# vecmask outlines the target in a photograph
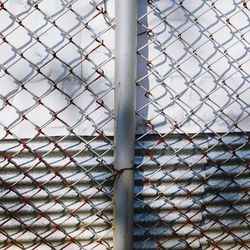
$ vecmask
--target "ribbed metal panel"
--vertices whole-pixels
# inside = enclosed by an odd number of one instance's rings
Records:
[[[171,134],[164,137],[157,135],[149,135],[137,138],[135,163],[137,168],[135,175],[134,249],[240,249],[247,249],[250,244],[250,225],[249,221],[250,207],[250,176],[249,167],[250,157],[249,134],[236,134],[222,135],[203,134],[195,136]],[[0,162],[0,249],[60,249],[111,249],[113,237],[112,228],[112,190],[113,180],[111,171],[113,162],[113,138],[79,137],[69,137],[37,138],[30,141],[2,140],[0,144],[1,157]]]
[[[209,249],[213,248],[213,242],[209,239],[214,239],[218,244],[221,249],[250,249],[250,223],[249,219],[250,211],[250,171],[249,167],[250,161],[250,155],[249,134],[242,135],[234,134],[225,136],[220,140],[218,142],[218,136],[213,136],[209,137],[208,144],[209,149],[207,156],[207,165],[205,171],[206,176],[205,181],[205,193],[203,196],[204,209],[203,214],[202,228],[208,237],[203,239],[202,243],[203,249]]]
[[[110,249],[112,245],[112,206],[111,191],[112,187],[111,170],[113,159],[113,145],[112,138],[80,137],[69,137],[37,138],[30,141],[2,140],[0,144],[1,155],[0,162],[0,249],[81,249]]]
[[[223,249],[247,249],[250,245],[250,225],[249,221],[250,207],[250,174],[249,170],[250,154],[249,137],[245,134],[215,135],[201,134],[197,136],[191,135],[170,134],[164,137],[154,135],[138,137],[136,147],[136,163],[137,167],[136,178],[136,185],[134,243],[134,249]]]

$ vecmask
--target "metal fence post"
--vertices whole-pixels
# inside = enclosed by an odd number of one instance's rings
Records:
[[[133,211],[134,189],[134,179],[133,175],[134,157],[135,120],[135,109],[136,101],[135,94],[136,90],[135,86],[136,76],[136,58],[137,36],[137,18],[138,2],[135,0],[117,0],[115,8],[116,22],[116,35],[115,42],[116,52],[115,75],[115,110],[116,114],[115,135],[115,170],[117,175],[114,188],[114,250],[127,250],[132,249],[133,225]]]

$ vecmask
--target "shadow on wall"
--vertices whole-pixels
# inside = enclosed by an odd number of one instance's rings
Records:
[[[235,249],[241,247],[246,248],[250,241],[247,217],[249,210],[249,195],[247,191],[249,186],[249,135],[247,122],[249,118],[249,101],[247,97],[249,90],[249,76],[247,68],[249,56],[247,40],[241,38],[248,33],[249,13],[243,6],[242,1],[218,1],[214,3],[205,0],[187,1],[150,1],[140,0],[138,34],[137,127],[135,164],[137,168],[135,175],[134,249],[209,249],[213,247],[220,249]],[[224,22],[227,17],[231,22]]]
[[[150,1],[140,0],[138,32],[137,127],[135,189],[135,212],[134,249],[207,249],[224,243],[233,247],[249,242],[249,224],[246,216],[249,212],[249,172],[249,136],[245,131],[249,130],[249,59],[247,35],[249,24],[249,11],[242,8],[241,0],[224,0],[216,1],[196,0],[190,1],[158,0]],[[24,137],[47,134],[85,133],[89,135],[102,131],[112,133],[113,89],[113,30],[102,13],[96,7],[96,1],[70,1],[66,4],[59,0],[53,1],[54,5],[42,0],[38,11],[32,1],[14,1],[8,0],[0,12],[2,38],[0,48],[2,70],[0,77],[1,90],[0,101],[0,115],[1,127],[5,126],[8,132]],[[69,168],[72,176],[86,176],[81,167],[85,164],[92,166],[93,155],[84,154],[77,168]],[[61,165],[60,158],[55,160],[52,153],[48,158],[52,157],[51,164]],[[45,178],[47,173],[43,166],[38,166],[43,170],[37,178]],[[227,133],[241,130],[242,134],[229,137]],[[17,173],[12,168],[13,182]],[[110,150],[106,148],[100,151],[100,155]],[[14,151],[19,161],[21,156]],[[81,149],[82,143],[75,142]],[[3,138],[7,132],[1,131]],[[32,153],[30,161],[35,160]],[[106,223],[110,227],[110,219]],[[71,141],[65,143],[72,145]],[[1,160],[4,165],[5,158]]]
[[[148,75],[150,71],[147,62],[149,56],[148,49],[149,51],[148,44],[149,41],[147,32],[148,32],[147,8],[147,1],[139,1],[138,16],[138,22],[137,53],[137,73],[136,104],[137,115],[136,126],[136,133],[139,134],[144,132],[145,128],[145,122],[148,116],[148,110],[149,100],[147,97],[147,93],[149,90],[149,79]]]
[[[249,231],[249,224],[247,218],[250,211],[249,204],[249,187],[250,183],[249,166],[250,155],[249,140],[249,134],[237,133],[231,133],[230,135],[222,134],[202,134],[198,135],[170,134],[164,139],[158,135],[137,136],[135,162],[137,169],[135,173],[134,236],[134,249],[178,249],[182,250],[189,249],[210,249],[214,247],[221,249],[247,248],[250,242]]]
[[[88,1],[71,1],[67,3],[57,0],[48,5],[45,0],[37,5],[30,1],[8,0],[1,11],[1,24],[2,42],[0,47],[2,71],[0,76],[1,90],[1,138],[6,135],[3,125],[19,136],[32,136],[44,133],[51,134],[66,134],[70,132],[88,135],[99,133],[113,134],[113,86],[114,64],[113,60],[114,38],[114,31],[112,26],[114,1],[106,1],[107,13],[104,2]],[[248,72],[249,60],[247,34],[249,21],[249,12],[239,1],[233,0],[226,4],[225,0],[218,1],[214,4],[203,0],[189,1],[159,0],[151,1],[139,0],[138,41],[137,118],[137,134],[148,131],[154,133],[165,133],[181,128],[181,132],[218,131],[216,132],[248,130],[249,116],[249,76]]]
[[[21,137],[32,137],[36,135],[50,134],[54,135],[72,133],[91,135],[104,130],[111,134],[113,123],[112,114],[113,110],[113,44],[114,32],[107,20],[113,20],[113,5],[112,0],[107,1],[106,7],[110,16],[102,11],[105,3],[94,1],[69,1],[65,3],[60,0],[54,0],[49,5],[47,1],[41,1],[38,5],[30,1],[16,1],[10,0],[5,3],[0,15],[1,21],[0,28],[2,36],[2,42],[0,46],[2,72],[0,76],[1,91],[0,95],[1,137],[6,136],[3,126],[10,130],[9,132]]]
[[[184,132],[192,133],[201,131],[208,132],[214,131],[218,132],[248,130],[249,108],[249,101],[246,96],[250,94],[248,86],[249,81],[248,66],[249,57],[247,40],[243,37],[248,34],[249,11],[244,9],[241,1],[219,1],[214,4],[201,0],[191,2],[185,1],[181,2],[175,1],[153,1],[149,3],[144,0],[140,0],[140,4],[138,32],[138,69],[137,92],[137,122],[138,134],[148,131],[163,133],[169,132],[178,127]],[[229,22],[223,21],[228,17]]]

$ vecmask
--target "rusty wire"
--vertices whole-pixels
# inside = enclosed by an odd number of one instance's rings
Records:
[[[114,27],[112,22],[113,16],[108,13],[105,1],[91,1],[84,3],[90,11],[84,18],[76,6],[81,1],[57,1],[49,3],[44,0],[34,1],[20,1],[12,8],[13,1],[8,0],[0,2],[1,36],[1,54],[6,47],[11,53],[1,65],[1,85],[9,83],[5,80],[10,78],[15,87],[4,93],[0,90],[1,109],[1,116],[9,107],[18,115],[18,119],[11,123],[0,119],[1,134],[0,165],[0,249],[112,249],[112,211],[111,186],[113,139],[105,134],[104,130],[105,125],[113,121],[113,107],[105,101],[113,91],[112,80],[105,70],[106,65],[113,61],[113,48],[110,43],[106,43],[105,36],[112,36]],[[28,108],[21,108],[13,102],[16,97],[25,92],[34,102]],[[47,98],[53,94],[62,96],[68,104],[58,109],[48,103]],[[82,48],[77,39],[82,32],[88,32],[93,39],[91,48]],[[43,93],[34,92],[29,84],[38,81],[42,76],[48,87]],[[78,100],[85,93],[93,98],[94,108],[88,110],[82,107]],[[86,62],[90,64],[95,77],[90,79],[82,77],[79,67]],[[45,129],[56,121],[60,122],[64,129],[63,135],[57,136]],[[79,119],[73,123],[61,115],[70,107],[74,107],[77,111]],[[37,63],[29,55],[34,48],[42,48],[42,52],[47,53],[43,60]],[[66,70],[57,77],[51,76],[45,69],[50,66],[53,70],[54,64]],[[32,120],[34,116],[43,115],[33,113],[42,108],[48,116],[42,124]],[[28,137],[17,129],[25,120],[32,128]],[[78,128],[87,123],[94,130],[87,136],[82,136]],[[106,59],[100,62],[96,60],[95,51],[105,48],[107,53]],[[72,95],[63,84],[64,81],[81,85]],[[108,115],[103,122],[98,121],[96,112],[102,108]],[[27,64],[33,74],[22,72],[17,68],[22,64]],[[56,38],[56,44],[49,44],[44,37],[59,34]],[[71,27],[63,26],[62,21],[63,17],[66,25],[70,17],[78,24]],[[99,91],[93,86],[97,83],[107,86],[104,91]],[[98,18],[101,24],[97,32],[92,26]],[[20,30],[27,35],[22,42],[18,34]],[[67,54],[67,49],[73,47],[77,55]],[[57,3],[60,8],[53,10],[53,3]],[[46,7],[50,8],[51,3],[53,13],[49,13]],[[67,59],[74,56],[76,63]],[[37,24],[32,25],[32,17]],[[17,76],[18,71],[23,75]],[[19,47],[15,44],[19,40]]]
[[[137,85],[140,101],[137,108],[137,124],[136,155],[135,162],[137,170],[135,174],[136,185],[134,249],[250,249],[249,192],[249,134],[246,127],[242,127],[242,121],[249,119],[249,101],[242,96],[249,91],[249,46],[249,24],[239,25],[243,18],[249,19],[248,1],[230,1],[226,3],[220,0],[208,1],[161,1],[150,0],[140,14],[138,21],[138,57],[139,67]],[[224,72],[218,75],[215,64],[225,58],[230,62],[231,72],[227,74],[227,68],[224,64]],[[241,118],[231,116],[226,110],[237,103],[245,113]],[[240,59],[229,53],[230,49],[240,44],[245,48]],[[210,83],[211,89],[200,86],[202,75],[207,75],[213,79]],[[241,75],[241,86],[237,90],[230,82],[231,78]],[[210,55],[204,56],[201,48],[211,43],[214,47]],[[232,99],[219,107],[217,100],[228,94]],[[227,124],[227,128],[219,129],[213,126],[220,118]],[[220,42],[224,37],[223,28],[231,32],[231,40]],[[185,95],[194,91],[198,96],[188,100]],[[195,60],[200,62],[196,67],[197,73],[192,75],[192,68]],[[214,15],[209,24],[206,24],[208,14]],[[209,112],[209,107],[214,107],[212,115],[205,119]],[[178,77],[179,81],[171,82],[172,77]],[[223,2],[228,11],[220,9]],[[177,88],[184,81],[185,88]],[[208,110],[199,111],[207,105]],[[185,114],[178,116],[179,110]],[[186,126],[190,121],[193,126]],[[217,98],[212,97],[218,92]],[[192,30],[198,30],[196,34]]]
[[[232,1],[236,6],[225,14],[217,5],[223,0],[195,1],[196,8],[189,11],[188,0],[177,1],[151,0],[145,2],[146,10],[141,10],[138,22],[138,63],[144,66],[142,72],[138,72],[137,91],[143,97],[137,108],[138,132],[135,149],[136,153],[135,166],[136,171],[134,249],[249,249],[250,242],[249,229],[249,134],[241,126],[241,122],[249,117],[249,104],[243,96],[249,92],[247,64],[249,60],[237,60],[227,51],[241,43],[249,48],[248,27],[239,28],[233,24],[236,17],[249,17],[248,1]],[[108,1],[89,1],[92,11],[90,16],[84,17],[74,7],[80,0],[59,1],[63,7],[54,15],[48,15],[43,8],[47,0],[31,1],[20,1],[28,8],[18,14],[8,7],[11,0],[0,1],[0,17],[9,16],[10,23],[5,23],[5,28],[1,32],[1,47],[7,46],[15,55],[1,64],[0,81],[6,77],[11,78],[16,87],[3,94],[0,90],[0,127],[3,132],[0,148],[0,249],[112,249],[112,187],[115,179],[123,170],[119,171],[112,167],[113,139],[105,134],[105,126],[113,121],[113,107],[105,101],[113,94],[112,78],[106,71],[113,59],[113,48],[103,37],[113,35],[114,18],[107,8]],[[222,58],[229,58],[233,70],[225,77],[218,74],[212,67]],[[60,93],[67,101],[67,105],[56,110],[45,100],[54,92]],[[28,84],[41,76],[50,83],[49,89],[41,94],[36,93]],[[12,101],[24,91],[36,101],[26,109],[21,109]],[[235,121],[225,110],[235,103],[240,103],[245,111],[245,116]],[[74,46],[82,57],[74,63],[59,55],[70,45]],[[35,47],[42,47],[47,54],[47,59],[37,64],[27,54]],[[20,79],[15,75],[16,71],[11,69],[20,63],[27,63],[35,72]],[[232,94],[232,101],[220,107],[211,96],[224,90]],[[207,74],[212,76],[217,84],[213,89],[208,91],[197,84],[198,79]],[[202,72],[194,76],[190,76],[185,67],[185,63],[191,63],[194,58],[201,61]],[[54,46],[49,46],[42,38],[50,33],[54,29],[65,39]],[[52,78],[45,69],[58,61],[66,70],[59,78]],[[222,45],[215,39],[222,34],[223,27],[230,29],[236,42]],[[37,124],[33,119],[34,113],[41,105],[51,115],[43,124]],[[74,123],[61,116],[70,106],[74,106],[83,117]],[[173,74],[179,74],[186,84],[186,88],[176,91],[168,81]],[[31,27],[25,22],[38,13],[42,15],[46,23],[37,30]],[[72,14],[82,27],[72,27],[68,30],[60,24],[60,19]],[[213,43],[220,55],[210,54],[211,58],[203,58],[198,50],[209,43]],[[61,136],[55,136],[45,129],[56,121],[60,122],[67,132]],[[90,47],[83,48],[76,40],[78,35],[87,30],[93,40]],[[212,23],[210,27],[204,26],[201,19],[209,12],[217,13],[215,21],[223,24],[218,28]],[[84,109],[78,101],[85,94],[93,97],[96,106],[93,110]],[[233,76],[238,74],[244,76],[247,80],[241,84],[246,88],[236,90],[228,83]],[[34,129],[30,138],[24,138],[17,128],[26,120]],[[24,30],[30,39],[30,43],[16,45],[13,39],[20,29]],[[84,63],[90,63],[95,77],[87,79],[77,69]],[[1,114],[9,107],[19,116],[16,120],[9,123],[1,119]],[[187,54],[180,48],[181,59],[171,58],[171,46],[176,43],[183,43]],[[199,110],[207,104],[217,108],[209,120],[205,120]],[[197,43],[188,41],[186,34],[194,28],[200,29],[202,34]],[[172,94],[172,99],[166,104],[158,97],[153,96],[158,88]],[[212,125],[223,116],[230,128],[223,132],[218,132]],[[62,84],[65,81],[80,83],[81,87],[72,96]],[[199,93],[200,99],[194,106],[183,98],[187,92]],[[80,136],[78,128],[87,123],[94,128],[90,136]],[[170,17],[178,16],[179,12],[189,21],[176,27]],[[171,111],[171,106],[184,110],[187,115],[178,120]],[[94,54],[100,49],[106,49],[107,57],[101,63]],[[187,131],[184,124],[191,122],[199,127],[193,132]],[[161,130],[157,119],[161,117],[165,118],[167,130]],[[97,91],[95,85],[105,81],[108,86],[104,91]],[[108,114],[100,125],[97,114],[98,110]],[[149,26],[146,20],[151,16],[158,16],[158,20]],[[162,57],[167,59],[165,63],[166,71],[162,70],[158,60]],[[103,25],[98,28],[93,25],[100,17]],[[151,117],[147,118],[147,111],[152,108],[156,110]],[[170,39],[162,42],[162,34],[168,34]],[[167,28],[162,32],[158,32],[161,25]],[[158,52],[150,56],[153,49]]]

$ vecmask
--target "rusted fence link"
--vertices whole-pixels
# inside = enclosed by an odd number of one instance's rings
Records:
[[[109,72],[113,64],[113,43],[112,39],[114,31],[113,12],[110,8],[110,1],[46,1],[16,1],[1,1],[0,20],[1,37],[0,42],[0,60],[1,64],[0,85],[0,236],[0,249],[112,249],[112,178],[113,152],[113,138],[110,133],[113,122],[113,78]]]
[[[175,1],[152,0],[148,1],[139,1],[138,36],[137,117],[137,138],[135,148],[135,159],[137,170],[135,176],[135,210],[134,249],[249,249],[250,244],[249,221],[249,185],[250,181],[249,162],[250,158],[249,147],[249,122],[250,118],[249,87],[249,20],[250,14],[246,1],[227,1],[219,0]]]
[[[249,193],[250,183],[250,137],[249,68],[250,20],[249,0],[138,0],[137,49],[136,111],[136,142],[133,150],[127,145],[125,149],[135,153],[134,164],[130,161],[119,168],[113,163],[116,150],[114,124],[116,117],[114,106],[115,46],[115,0],[0,0],[0,210],[0,249],[46,250],[113,249],[114,222],[118,224],[113,215],[115,180],[135,172],[133,231],[133,249],[208,249],[250,249]],[[125,132],[120,131],[123,139],[127,144]],[[132,225],[128,215],[127,225]]]

